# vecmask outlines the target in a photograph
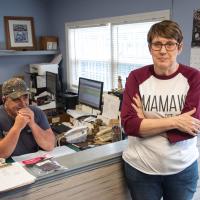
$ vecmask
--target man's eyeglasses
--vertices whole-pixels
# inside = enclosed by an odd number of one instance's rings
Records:
[[[161,50],[163,46],[164,46],[167,51],[171,51],[175,50],[175,48],[180,44],[178,43],[169,42],[165,44],[163,44],[159,42],[154,42],[156,43],[150,43],[150,46],[152,50],[159,51]]]

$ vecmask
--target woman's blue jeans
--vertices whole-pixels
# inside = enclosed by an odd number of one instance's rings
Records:
[[[163,200],[192,200],[192,198],[196,190],[198,178],[198,164],[196,160],[195,162],[184,170],[179,173],[172,175],[149,175],[141,172],[137,170],[125,162],[124,161],[125,174],[128,186],[133,200],[160,200],[163,196]]]

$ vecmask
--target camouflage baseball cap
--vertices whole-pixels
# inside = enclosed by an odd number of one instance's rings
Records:
[[[12,78],[8,80],[3,83],[2,90],[2,94],[3,96],[7,96],[13,99],[16,99],[26,94],[29,94],[29,89],[27,87],[26,82],[19,78]]]

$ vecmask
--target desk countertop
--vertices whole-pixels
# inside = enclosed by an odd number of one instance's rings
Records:
[[[55,172],[54,174],[50,174],[40,177],[39,176],[37,182],[35,183],[40,182],[44,180],[49,180],[65,176],[72,176],[79,173],[83,173],[90,170],[94,169],[113,163],[120,162],[121,160],[122,151],[123,151],[127,144],[127,140],[117,142],[100,146],[82,151],[77,152],[73,154],[71,154],[57,158],[56,159],[57,162],[63,166],[67,168],[67,170]]]
[[[115,163],[121,162],[121,155],[127,144],[127,140],[122,140],[124,141],[121,141],[93,148],[78,152],[68,155],[57,158],[56,157],[56,161],[68,169],[61,171],[57,171],[54,173],[38,177],[37,178],[36,182],[31,185],[30,185],[15,189],[11,191],[5,192],[2,194],[0,194],[0,198],[6,197],[7,200],[7,198],[20,196],[27,193],[27,188],[32,190],[42,187],[45,183],[49,183],[58,180],[72,176],[105,166]]]

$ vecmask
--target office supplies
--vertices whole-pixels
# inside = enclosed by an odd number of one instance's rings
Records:
[[[58,64],[46,63],[38,63],[40,64],[36,63],[38,64],[30,64],[30,73],[36,73],[41,76],[45,76],[46,75],[46,71],[52,72],[54,73],[58,73]]]
[[[87,117],[82,121],[87,122],[93,122],[97,119],[95,118],[97,117],[91,116]]]
[[[52,124],[51,127],[53,131],[54,132],[58,134],[60,134],[64,132],[66,132],[72,129],[72,128],[63,124]]]
[[[102,116],[109,119],[118,119],[119,111],[120,103],[120,99],[117,97],[113,95],[109,94],[104,94],[104,102]]]
[[[31,159],[25,160],[22,161],[23,164],[27,166],[25,167],[30,167],[38,163],[43,161],[44,160],[51,159],[52,157],[46,154],[46,155],[36,157]]]
[[[36,177],[32,175],[27,171],[24,169],[25,168],[18,163],[16,162],[2,168],[0,168],[0,192],[6,191],[12,189],[33,183],[36,179]]]
[[[67,142],[70,143],[77,143],[86,141],[87,137],[87,135],[88,127],[86,126],[81,126],[73,128],[65,133],[64,136],[65,137]]]
[[[96,116],[90,113],[87,113],[79,110],[67,109],[67,114],[68,114],[74,118],[77,119],[83,117]]]
[[[0,165],[5,163],[5,158],[0,158]]]
[[[54,150],[53,150],[49,152],[48,151],[48,155],[54,158],[57,158],[62,156],[71,154],[77,152],[72,149],[66,146],[58,146],[60,147],[55,147]]]
[[[37,157],[42,157],[46,156],[56,158],[61,156],[70,154],[76,152],[70,148],[66,146],[58,146],[60,147],[56,147],[51,151],[44,151],[40,150],[34,153],[26,154],[19,156],[13,156],[12,159],[17,162],[21,162],[25,160],[33,159]]]
[[[46,159],[42,161],[37,163],[31,167],[29,169],[30,172],[38,177],[43,176],[45,175],[54,173],[56,171],[68,169],[64,166],[60,165],[57,161],[52,158],[53,159]]]
[[[3,163],[5,164],[0,164],[0,168],[6,167],[12,164],[10,163]]]
[[[112,133],[110,132],[108,132],[98,137],[98,141],[99,140],[102,142],[107,142],[112,140]]]
[[[44,160],[44,161],[37,163],[36,166],[40,169],[45,172],[53,171],[57,170],[61,168],[61,164],[60,166],[57,162],[50,160]]]
[[[50,96],[50,93],[46,91],[43,92],[36,96],[35,94],[34,99],[37,100],[39,98],[43,97]]]
[[[30,64],[30,71],[29,69],[30,77],[30,87],[32,91],[33,89],[36,91],[36,95],[37,94],[43,91],[46,87],[46,75],[47,71],[53,73],[58,74],[58,64],[45,63],[42,63],[38,64]],[[52,82],[52,84],[55,84],[57,82]]]
[[[42,105],[38,106],[38,108],[40,108],[42,110],[55,109],[56,107],[56,101],[50,101],[52,102]]]
[[[108,127],[104,129],[99,131],[97,134],[96,132],[95,141],[106,142],[113,140],[112,139],[112,127]]]
[[[96,135],[97,137],[105,134],[112,131],[112,127],[108,127],[104,129],[99,131]]]
[[[122,134],[121,129],[119,125],[118,126],[116,125],[112,127],[112,142],[114,142],[122,140]]]
[[[4,158],[0,158],[0,168],[6,167],[6,166],[10,165],[10,163],[6,163],[6,160]]]

